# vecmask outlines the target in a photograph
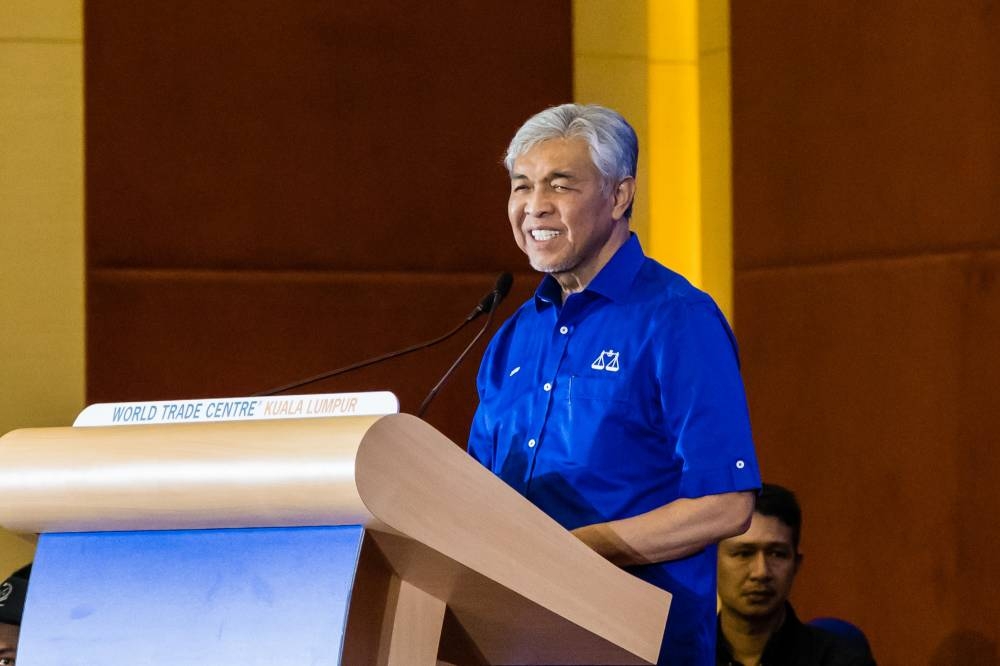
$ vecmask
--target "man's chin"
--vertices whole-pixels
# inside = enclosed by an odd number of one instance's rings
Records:
[[[749,619],[760,619],[769,617],[780,611],[783,604],[780,600],[774,597],[769,597],[765,598],[754,598],[741,600],[740,607],[740,614]]]
[[[570,270],[575,266],[572,262],[548,260],[541,260],[533,258],[529,258],[531,267],[536,271],[543,273],[556,275]]]

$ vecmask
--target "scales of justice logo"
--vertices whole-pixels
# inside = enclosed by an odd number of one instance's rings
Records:
[[[616,372],[620,371],[619,362],[619,352],[610,349],[608,350],[603,350],[599,356],[591,363],[591,368],[599,371]]]

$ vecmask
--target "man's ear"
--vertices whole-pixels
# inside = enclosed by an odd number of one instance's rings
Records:
[[[626,212],[633,202],[636,190],[636,183],[634,177],[629,176],[618,183],[613,193],[614,204],[612,212],[612,218],[618,220],[623,218]]]
[[[796,552],[794,560],[794,572],[797,574],[803,562],[804,556],[801,552]]]

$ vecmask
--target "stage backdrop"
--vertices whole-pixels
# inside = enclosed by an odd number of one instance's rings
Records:
[[[836,615],[858,622],[870,635],[880,665],[996,664],[1000,637],[996,525],[1000,522],[998,438],[1000,431],[1000,149],[1000,6],[977,0],[935,0],[931,2],[807,3],[732,3],[735,311],[756,438],[765,477],[797,489],[804,506],[804,566],[794,595],[803,616]]]
[[[188,0],[126,4],[97,0],[86,3],[87,402],[246,394],[434,337],[459,323],[491,287],[500,270],[516,272],[515,288],[498,317],[507,317],[537,281],[513,243],[506,218],[507,177],[500,163],[507,140],[524,118],[543,107],[570,100],[573,91],[570,2],[453,3],[433,10],[419,1],[325,2],[202,2]],[[314,386],[313,391],[389,389],[399,393],[404,411],[414,410],[473,334],[471,330],[442,348]],[[427,419],[463,443],[475,403],[473,380],[482,344],[429,410]]]

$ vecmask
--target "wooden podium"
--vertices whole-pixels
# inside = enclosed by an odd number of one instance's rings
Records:
[[[104,666],[282,664],[422,666],[440,664],[655,664],[671,596],[606,562],[429,425],[408,414],[311,419],[18,430],[0,439],[0,524],[15,532],[40,534],[23,622],[19,666],[97,664]]]

